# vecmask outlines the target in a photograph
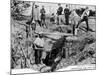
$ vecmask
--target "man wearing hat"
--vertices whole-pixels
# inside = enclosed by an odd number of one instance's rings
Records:
[[[76,27],[77,29],[79,25],[79,24],[84,21],[86,22],[87,28],[87,32],[89,28],[88,21],[88,17],[90,12],[88,7],[86,7],[86,8],[81,16],[81,19],[78,23]]]
[[[60,3],[58,4],[59,8],[58,7],[57,12],[58,18],[57,16],[58,26],[59,24],[59,16],[62,15],[63,8],[62,7]]]
[[[44,43],[43,33],[39,33],[34,42],[35,46],[35,64],[38,64],[36,65],[41,64],[42,53],[44,48],[44,45],[45,41]]]
[[[35,4],[34,13],[34,20],[39,20],[39,8],[38,7],[40,6],[36,5]]]
[[[64,9],[65,21],[66,25],[69,25],[69,18],[70,12],[67,4],[65,9]]]

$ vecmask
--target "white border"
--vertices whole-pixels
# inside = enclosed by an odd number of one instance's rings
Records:
[[[0,75],[9,75],[10,69],[10,0],[0,0],[0,10],[1,8],[0,15],[0,26],[1,24],[0,31],[0,36],[1,34],[0,39],[0,61],[1,59],[0,64]],[[100,4],[99,0],[34,0],[36,1],[40,1],[47,2],[45,1],[50,2],[59,2],[63,3],[67,2],[65,3],[80,4],[85,4],[92,5],[96,5],[96,13],[97,11],[96,16],[97,14],[96,18],[96,22],[97,20],[96,25],[96,40],[97,44],[96,42],[97,46],[96,44],[97,48],[96,46],[97,55],[96,53],[97,57],[97,67],[96,69],[98,70],[94,70],[90,71],[92,70],[84,71],[77,71],[65,72],[61,72],[55,73],[59,75],[61,75],[59,74],[66,75],[64,74],[73,75],[77,75],[75,74],[80,75],[80,74],[83,75],[89,75],[87,74],[94,75],[100,75],[99,72],[100,68],[99,70],[100,64],[100,52],[99,48],[100,50],[99,43],[100,45],[99,41],[100,43],[100,37],[99,39],[100,35],[99,33],[100,27],[100,23],[99,19],[100,20],[99,18],[100,14],[99,16],[100,12]],[[50,74],[54,75],[56,74],[54,73],[46,73],[43,75],[48,74],[48,75]],[[27,75],[34,75],[32,74],[24,74]]]

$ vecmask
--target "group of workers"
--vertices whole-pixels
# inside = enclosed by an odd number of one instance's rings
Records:
[[[49,59],[50,52],[49,55],[47,51],[47,54],[46,59],[45,59],[42,61],[42,57],[44,48],[44,43],[45,45],[44,38],[42,37],[45,37],[41,34],[39,34],[36,38],[34,42],[35,56],[35,64],[37,64],[37,65],[42,63],[40,62],[43,62],[46,64],[50,63],[46,61],[50,60]],[[33,17],[34,17],[34,21],[38,23],[40,23],[40,20],[41,22],[41,24],[45,24],[45,22],[46,14],[45,16],[46,12],[44,6],[42,6],[42,10],[41,8],[40,12],[38,7],[40,6],[36,5],[35,6],[33,12],[34,12]],[[77,29],[79,25],[79,24],[84,21],[86,22],[87,28],[87,32],[89,28],[88,22],[89,10],[87,6],[86,8],[82,15],[80,20],[76,26]],[[65,21],[65,25],[69,25],[69,16],[71,12],[68,7],[68,5],[66,5],[66,8],[64,10]],[[52,49],[51,48],[52,52],[51,50],[52,54],[52,55],[56,56],[59,52],[58,52],[60,49],[61,48],[64,46],[61,44],[59,44],[60,42],[57,44],[56,42],[56,47],[58,48]],[[62,16],[63,8],[61,5],[62,4],[58,4],[59,8],[57,10],[57,20],[58,22],[57,22],[59,26],[59,17],[61,14]],[[39,13],[41,13],[41,16],[39,16]],[[64,52],[62,56],[65,54]],[[64,42],[62,41],[61,41],[62,43]],[[54,15],[53,13],[52,16]],[[40,19],[41,17],[41,20]]]
[[[38,6],[39,7],[38,5],[35,5],[33,12],[34,21],[38,23],[39,23],[40,26],[45,26],[47,29],[46,21],[45,23],[46,15],[46,11],[44,6],[41,6],[43,7],[39,10]],[[57,14],[56,12],[57,18],[56,17],[57,21],[57,25],[61,24],[60,23],[60,16],[64,14],[61,13],[64,13],[65,21],[65,25],[69,25],[69,17],[72,12],[73,11],[70,11],[69,7],[67,4],[64,10],[63,9],[63,8],[59,2],[58,6],[59,6],[57,10]],[[79,24],[84,21],[85,23],[86,21],[87,28],[87,32],[89,28],[88,20],[89,12],[90,12],[88,7],[86,7],[84,11],[80,17],[80,21],[78,21],[78,25],[77,23],[76,28],[78,28]],[[50,19],[50,21],[54,22],[55,20],[55,15],[53,12]]]
[[[76,26],[76,28],[78,28],[80,23],[84,21],[86,22],[87,28],[87,32],[89,28],[88,20],[89,14],[90,12],[88,7],[86,7],[80,18],[81,18]],[[66,8],[64,10],[65,22],[66,25],[69,25],[69,16],[71,13],[71,12],[68,7],[68,5],[66,5]],[[57,11],[58,19],[58,25],[59,23],[59,16],[62,15],[63,9],[64,8],[60,5],[62,4],[58,4],[59,7]]]
[[[33,21],[35,21],[37,24],[38,22],[40,26],[46,26],[45,23],[45,14],[46,12],[44,6],[41,6],[43,7],[39,10],[38,6],[39,7],[38,5],[34,5],[36,6],[32,8],[33,10],[32,9],[33,15],[32,13]]]

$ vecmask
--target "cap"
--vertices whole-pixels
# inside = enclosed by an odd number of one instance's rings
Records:
[[[58,5],[61,5],[61,3],[58,3]]]
[[[68,7],[68,5],[66,3],[66,7]]]

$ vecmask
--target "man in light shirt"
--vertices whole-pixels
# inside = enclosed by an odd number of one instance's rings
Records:
[[[89,13],[89,8],[87,6],[86,8],[82,15],[81,14],[81,19],[78,23],[76,27],[77,29],[79,25],[79,24],[84,21],[86,22],[87,28],[87,32],[89,28],[88,22],[88,18],[90,11]]]
[[[34,14],[33,17],[34,15],[34,20],[36,20],[36,21],[40,19],[39,12],[40,12],[38,7],[40,6],[36,5],[35,6],[34,10]]]
[[[45,44],[44,39],[42,34],[39,34],[37,38],[36,38],[34,42],[35,46],[35,64],[41,64],[41,60],[42,54],[44,47],[44,42]]]

